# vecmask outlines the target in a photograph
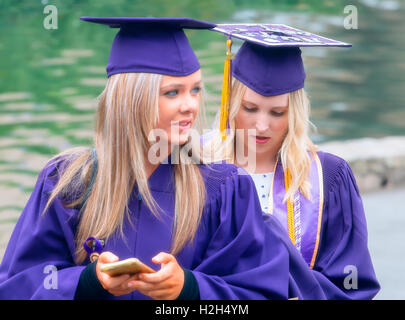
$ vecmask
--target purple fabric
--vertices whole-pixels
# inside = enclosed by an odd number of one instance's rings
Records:
[[[288,268],[289,266],[289,297],[292,298],[297,297],[301,300],[323,300],[328,299],[321,285],[316,276],[316,272],[310,269],[308,265],[294,245],[292,243],[287,233],[285,228],[281,225],[279,220],[274,216],[263,212],[263,219],[265,224],[276,234],[280,241],[284,244],[288,251],[289,255]]]
[[[301,51],[298,47],[286,48],[275,48],[263,47],[246,41],[239,50],[233,64],[233,76],[254,91],[264,96],[275,96],[294,91],[304,87],[305,77],[306,77],[301,55]]]
[[[200,65],[193,51],[182,28],[203,29],[210,29],[216,25],[201,21],[185,18],[153,18],[125,17],[119,18],[85,17],[81,17],[82,20],[90,22],[98,23],[120,28],[113,42],[107,66],[107,77],[119,73],[140,72],[161,74],[175,76],[185,76],[191,74],[200,69]]]
[[[201,223],[193,243],[186,246],[177,256],[180,265],[192,271],[198,283],[201,299],[288,299],[289,276],[288,251],[275,233],[262,222],[260,205],[253,182],[249,175],[238,175],[236,166],[224,164],[216,164],[209,166],[200,166],[207,189],[207,199]],[[58,179],[57,175],[63,163],[53,164],[42,170],[32,194],[15,228],[0,266],[0,299],[73,299],[81,272],[89,261],[78,266],[73,262],[74,244],[74,236],[78,223],[78,209],[68,209],[62,206],[58,197],[43,217],[41,213]],[[138,193],[135,187],[129,202],[130,215],[124,224],[124,240],[118,234],[106,239],[104,250],[111,251],[121,259],[136,257],[156,269],[160,267],[151,262],[152,257],[162,251],[168,251],[170,246],[174,206],[174,170],[171,164],[161,164],[150,177],[149,184],[153,196],[163,211],[159,220],[152,215],[143,201],[138,199]],[[44,285],[45,275],[43,270],[46,265],[55,265],[58,270],[58,285],[56,289],[46,289]],[[111,299],[149,299],[137,291],[131,294]]]

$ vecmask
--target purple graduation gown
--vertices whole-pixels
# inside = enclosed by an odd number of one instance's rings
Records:
[[[200,165],[207,191],[207,198],[202,217],[194,242],[186,246],[176,257],[180,265],[192,271],[198,283],[201,299],[288,299],[289,289],[289,262],[288,249],[275,233],[263,223],[260,205],[253,182],[249,175],[238,175],[236,166],[226,164],[214,164],[209,166]],[[78,210],[63,207],[59,198],[54,201],[44,216],[40,215],[58,178],[59,163],[44,168],[40,173],[34,190],[13,232],[0,267],[0,299],[73,299],[81,272],[89,261],[85,261],[82,265],[76,265],[73,260],[74,246],[74,237],[78,223]],[[157,220],[150,212],[134,188],[129,203],[131,225],[126,218],[124,225],[125,240],[117,234],[106,240],[105,250],[113,252],[121,259],[136,257],[156,269],[160,267],[151,262],[151,258],[162,251],[168,252],[171,241],[174,204],[174,175],[173,166],[169,164],[161,164],[149,179],[149,185],[153,196],[163,211],[161,220]],[[54,284],[56,288],[46,286],[50,264],[57,268],[57,280]],[[116,299],[149,299],[135,290],[132,294],[111,298]]]
[[[342,159],[329,153],[319,152],[318,154],[322,165],[324,186],[324,200],[321,230],[320,244],[313,269],[310,269],[291,242],[286,231],[276,218],[267,214],[263,216],[266,223],[274,233],[278,234],[279,239],[284,242],[289,249],[290,261],[289,265],[290,271],[290,296],[298,296],[302,299],[372,299],[378,292],[380,287],[375,274],[367,244],[367,229],[365,215],[359,191],[352,172],[348,164]],[[310,273],[305,271],[305,264]],[[357,281],[353,279],[357,276]]]

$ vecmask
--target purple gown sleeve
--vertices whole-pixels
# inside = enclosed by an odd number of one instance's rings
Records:
[[[209,235],[208,243],[199,263],[192,271],[198,283],[201,300],[211,300],[222,299],[226,300],[239,299],[288,299],[288,253],[284,246],[273,232],[263,224],[260,205],[253,182],[249,175],[240,175],[236,173],[226,179],[222,184],[216,199],[211,199],[208,208],[208,218],[201,222],[204,224],[201,229]]]
[[[380,287],[376,277],[367,244],[367,226],[362,201],[352,172],[348,164],[341,158],[325,153],[320,153],[324,174],[325,192],[320,247],[313,271],[323,290],[327,299],[372,299],[378,292]]]
[[[277,218],[272,215],[263,212],[263,219],[266,225],[277,235],[279,239],[284,245],[288,251],[289,257],[289,262],[288,266],[289,270],[289,298],[297,298],[300,300],[325,300],[326,297],[320,284],[315,275],[314,271],[310,269],[300,253],[292,243],[286,231]]]
[[[85,266],[76,266],[73,259],[74,247],[74,232],[77,220],[77,210],[64,208],[59,199],[55,200],[43,216],[42,213],[56,180],[50,176],[55,175],[57,167],[53,164],[41,170],[34,189],[14,229],[0,267],[0,299],[73,299],[81,272]]]

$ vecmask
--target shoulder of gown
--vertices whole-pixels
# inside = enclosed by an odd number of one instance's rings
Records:
[[[77,266],[74,261],[75,242],[74,237],[78,213],[76,209],[63,206],[60,198],[56,197],[46,212],[42,214],[51,193],[58,180],[60,175],[67,163],[64,159],[55,159],[48,162],[40,172],[33,191],[21,214],[10,239],[0,267],[0,299],[73,299],[76,288],[83,266]],[[57,279],[48,276],[51,271],[56,272]]]
[[[376,295],[380,287],[376,277],[368,248],[367,224],[361,196],[351,169],[345,160],[333,154],[322,152],[318,152],[319,157],[322,165],[324,189],[324,202],[322,220],[320,245],[313,271],[318,271],[318,277],[323,286],[328,299],[371,299]]]
[[[207,194],[209,198],[213,196],[217,195],[221,185],[225,184],[228,180],[233,178],[240,173],[246,172],[242,169],[234,165],[224,162],[219,163],[213,163],[201,165],[199,167],[207,189]]]

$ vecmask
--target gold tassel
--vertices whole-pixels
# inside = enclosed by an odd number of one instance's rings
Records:
[[[295,245],[295,235],[294,216],[294,206],[290,199],[287,199],[287,203],[288,227],[288,233],[291,240],[294,245]],[[287,193],[291,183],[291,175],[288,169],[286,169],[285,174],[285,187]]]
[[[229,112],[231,87],[231,60],[235,57],[231,52],[231,48],[232,40],[228,37],[227,44],[227,50],[225,63],[224,68],[223,82],[222,93],[221,103],[220,120],[220,133],[223,141],[226,139],[226,131],[227,129]]]

